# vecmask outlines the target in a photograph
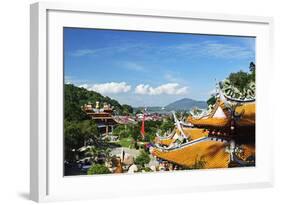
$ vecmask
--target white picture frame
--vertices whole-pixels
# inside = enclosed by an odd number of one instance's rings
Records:
[[[246,16],[178,11],[165,11],[117,8],[98,8],[93,5],[62,3],[40,3],[31,4],[30,26],[30,52],[31,56],[30,63],[31,67],[30,76],[30,117],[31,121],[30,134],[30,198],[36,202],[59,200],[86,199],[132,195],[182,192],[241,188],[262,187],[273,186],[273,131],[269,127],[272,119],[270,101],[272,97],[270,80],[272,64],[273,28],[273,19],[269,17]],[[235,35],[255,36],[257,38],[256,59],[258,70],[256,78],[257,84],[257,117],[256,138],[257,158],[256,167],[248,168],[182,171],[167,173],[138,174],[132,175],[128,174],[105,176],[94,176],[64,177],[62,172],[63,160],[62,118],[63,70],[62,51],[63,43],[62,28],[66,27],[101,28],[152,31],[184,32],[206,34]],[[118,190],[115,186],[111,184],[118,184]],[[265,134],[270,137],[265,139]]]

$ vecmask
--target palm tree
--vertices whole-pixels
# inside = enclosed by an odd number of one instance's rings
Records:
[[[105,156],[106,160],[110,159],[110,155],[111,149],[110,148],[106,148],[104,151]]]
[[[111,150],[110,148],[106,148],[104,151],[105,159],[105,164],[111,164],[111,158],[110,154]]]

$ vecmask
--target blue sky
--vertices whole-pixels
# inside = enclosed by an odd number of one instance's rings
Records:
[[[65,82],[70,83],[93,90],[117,100],[122,104],[129,104],[133,106],[164,106],[175,101],[186,97],[198,100],[207,100],[215,86],[215,80],[219,81],[224,79],[232,72],[236,72],[240,70],[247,71],[251,61],[255,62],[255,38],[251,37],[242,37],[186,34],[151,32],[141,32],[109,30],[86,29],[70,28],[64,28],[64,62]]]

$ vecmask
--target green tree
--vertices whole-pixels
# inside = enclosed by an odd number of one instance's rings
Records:
[[[97,142],[98,138],[97,137],[99,133],[98,132],[98,128],[96,124],[93,120],[85,120],[78,123],[78,124],[80,131],[81,129],[81,134],[84,140],[86,141],[90,140],[94,142]]]
[[[119,139],[125,138],[129,137],[129,126],[131,125],[123,125],[121,124],[117,126],[113,131],[113,135],[115,135],[119,137]]]
[[[228,78],[231,84],[239,89],[240,92],[243,92],[243,89],[246,88],[249,83],[255,81],[255,72],[256,68],[254,63],[252,61],[249,65],[249,71],[251,72],[245,72],[241,70],[240,71],[235,73],[231,73]]]
[[[208,107],[210,105],[214,105],[216,102],[216,98],[213,94],[207,101]]]
[[[252,61],[249,66],[249,69],[251,73],[250,75],[251,81],[255,81],[255,77],[256,67],[254,63]]]
[[[125,125],[119,124],[114,128],[114,129],[112,134],[118,136],[119,136],[120,131],[124,130],[125,129]]]
[[[97,147],[93,146],[90,147],[89,146],[85,152],[85,155],[89,157],[90,157],[90,158],[93,163],[96,157],[97,157],[99,153],[99,149]]]
[[[103,154],[105,155],[106,160],[110,160],[111,158],[111,154],[110,156],[111,150],[110,148],[107,148],[103,150]]]
[[[88,169],[87,173],[88,175],[99,174],[107,174],[111,173],[109,169],[104,165],[99,164],[95,164],[93,165]]]
[[[65,159],[69,161],[74,161],[75,159],[75,150],[76,150],[82,146],[83,146],[84,142],[83,138],[79,137],[81,136],[81,132],[77,125],[77,123],[70,121],[64,121],[64,147]]]
[[[129,106],[131,105],[123,104],[125,105],[122,105],[123,110],[123,114],[132,114],[133,112],[133,107]]]
[[[168,120],[164,121],[163,120],[160,126],[160,130],[164,130],[162,131],[165,132],[174,128],[175,124],[174,126],[174,121],[173,120],[169,118]]]
[[[241,93],[245,87],[251,82],[251,78],[249,74],[248,73],[243,71],[240,71],[236,73],[231,73],[228,78],[229,78],[230,83],[234,86],[238,88]]]
[[[135,162],[136,164],[141,166],[144,167],[144,165],[149,163],[150,161],[150,157],[146,152],[142,150],[140,154],[135,160]]]
[[[65,120],[64,123],[64,145],[65,159],[71,161],[75,160],[74,155],[75,150],[85,145],[85,142],[90,141],[92,142],[90,143],[97,144],[98,142],[98,132],[97,127],[94,121],[90,120],[86,120],[78,122],[76,121],[69,121]]]
[[[87,115],[82,111],[81,106],[79,103],[79,101],[81,97],[81,93],[78,92],[77,87],[76,87],[73,85],[65,85],[64,88],[64,119],[70,121],[77,121],[87,119]]]

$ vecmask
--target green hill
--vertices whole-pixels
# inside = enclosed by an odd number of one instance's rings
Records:
[[[64,87],[64,119],[69,120],[82,120],[87,118],[87,117],[83,111],[81,110],[81,106],[89,102],[94,103],[97,101],[99,101],[101,105],[105,103],[109,104],[114,107],[114,111],[117,115],[118,114],[132,113],[132,107],[128,105],[122,105],[117,101],[106,96],[104,96],[97,92],[86,90],[88,89],[78,87],[72,84],[65,84]]]

